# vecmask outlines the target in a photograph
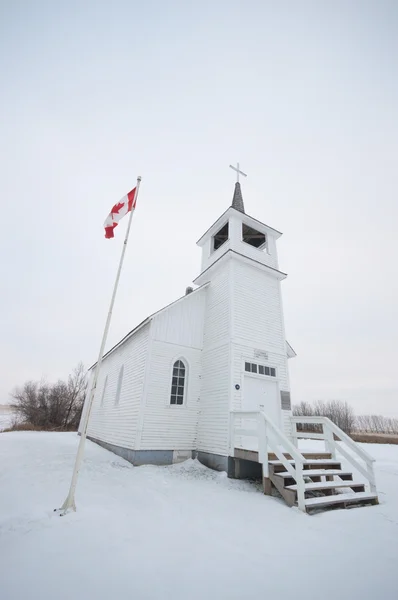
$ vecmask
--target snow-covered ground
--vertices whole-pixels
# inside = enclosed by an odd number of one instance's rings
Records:
[[[78,438],[74,433],[13,432],[0,434],[0,599],[5,600],[198,600],[257,600],[261,599],[338,600],[398,599],[398,446],[366,445],[366,449],[375,456],[380,506],[335,511],[309,516],[285,505],[281,500],[264,496],[255,484],[227,479],[226,474],[213,472],[193,460],[173,467],[135,467],[89,441],[77,493],[78,511],[61,518],[52,512],[63,501],[68,489]]]

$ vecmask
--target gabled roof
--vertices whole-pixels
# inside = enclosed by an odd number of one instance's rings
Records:
[[[293,358],[297,356],[296,352],[294,350],[290,344],[289,344],[286,339],[286,345],[287,357],[289,358]]]
[[[188,298],[191,298],[193,295],[207,287],[210,283],[205,283],[194,290],[188,294],[185,295],[170,303],[149,316],[134,328],[130,332],[103,355],[103,360],[108,356],[115,350],[122,345],[143,327],[148,324],[157,316],[169,308],[183,301]],[[97,363],[96,361],[88,370],[91,370]]]

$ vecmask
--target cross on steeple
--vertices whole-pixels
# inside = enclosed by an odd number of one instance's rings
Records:
[[[244,175],[242,176],[247,177],[247,174],[240,170],[239,168],[240,166],[238,162],[236,167],[235,167],[231,165],[228,166],[235,171],[236,171],[237,175],[237,183],[239,183],[239,174]]]
[[[237,179],[235,184],[235,188],[232,203],[232,207],[242,213],[245,213],[243,199],[239,179],[239,175],[242,175],[247,178],[247,174],[240,170],[240,166],[238,162],[236,167],[230,165],[230,168],[237,172]]]

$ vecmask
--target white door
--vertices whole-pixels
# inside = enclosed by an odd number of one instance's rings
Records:
[[[281,416],[280,403],[278,400],[278,388],[277,381],[251,376],[245,373],[242,406],[242,410],[247,411],[263,411],[274,422],[277,427],[280,427],[280,420]],[[247,449],[258,450],[258,444],[257,439],[251,436],[242,436],[242,447]],[[256,427],[254,419],[245,419],[241,426],[245,429],[253,429]]]

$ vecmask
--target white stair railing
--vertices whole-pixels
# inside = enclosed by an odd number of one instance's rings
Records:
[[[341,454],[357,471],[361,473],[368,482],[371,493],[377,493],[376,483],[374,471],[374,465],[375,459],[364,450],[333,422],[328,417],[304,417],[299,416],[295,417],[291,417],[292,427],[293,442],[297,447],[299,438],[324,440],[325,444],[325,449],[332,454],[332,458],[336,459],[337,452]],[[303,431],[297,431],[297,424],[306,425],[317,425],[321,426],[321,432]],[[347,446],[352,453],[351,453],[344,447]],[[338,445],[336,438],[341,442]],[[359,463],[358,459],[364,461]]]
[[[237,436],[246,436],[258,438],[258,446],[259,462],[263,464],[263,476],[268,478],[268,451],[274,453],[297,484],[297,501],[299,509],[305,512],[305,485],[303,477],[303,467],[305,459],[299,451],[286,436],[273,422],[265,413],[257,411],[231,411],[230,430],[230,450],[231,456],[234,456]],[[252,429],[237,427],[237,419],[251,419],[256,421],[256,427]],[[286,458],[285,453],[289,454],[294,462],[293,464]]]

